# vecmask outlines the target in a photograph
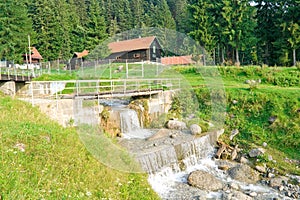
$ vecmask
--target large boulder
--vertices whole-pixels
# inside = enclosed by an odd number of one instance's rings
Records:
[[[265,153],[265,150],[262,148],[254,148],[256,149],[252,149],[249,153],[249,156],[253,158],[256,157],[257,157]]]
[[[172,129],[178,130],[182,130],[187,129],[186,123],[182,122],[183,121],[173,120],[169,120],[167,123],[167,128]]]
[[[188,183],[192,186],[196,187],[203,190],[214,191],[221,190],[223,187],[223,183],[212,175],[207,172],[199,170],[191,173],[190,174],[188,177]]]
[[[260,180],[259,174],[258,172],[247,165],[242,164],[238,164],[238,165],[230,169],[228,172],[231,178],[232,178],[239,181],[244,182],[251,184],[255,183]]]
[[[192,124],[190,127],[190,130],[193,135],[196,135],[201,134],[202,130],[200,126],[196,124]]]

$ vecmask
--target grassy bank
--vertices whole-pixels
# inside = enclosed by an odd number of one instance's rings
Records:
[[[0,172],[0,191],[1,199],[158,199],[157,195],[152,190],[147,181],[147,175],[141,174],[134,174],[124,173],[110,169],[99,162],[88,152],[79,139],[75,129],[71,128],[63,128],[39,112],[38,108],[34,108],[30,105],[23,102],[6,97],[0,94],[0,151],[1,155]]]
[[[275,162],[271,161],[266,157],[262,157],[261,161],[267,162],[270,167],[276,167],[281,173],[292,173],[300,175],[299,164],[287,161],[287,157],[290,159],[300,160],[300,71],[295,68],[272,68],[250,67],[239,68],[233,67],[223,67],[218,69],[220,74],[210,74],[212,80],[217,76],[221,75],[226,93],[226,108],[225,133],[222,139],[233,146],[237,144],[244,149],[245,154],[250,148],[261,147],[264,142],[268,143],[267,150],[267,154],[272,155]],[[183,75],[190,82],[199,101],[199,109],[201,116],[205,120],[210,120],[211,114],[210,93],[206,87],[201,72],[204,70],[198,70],[193,67],[178,67],[174,69]],[[239,134],[231,141],[228,139],[233,129],[239,129]],[[246,84],[247,80],[255,80],[256,84]],[[272,122],[271,118],[275,119]]]

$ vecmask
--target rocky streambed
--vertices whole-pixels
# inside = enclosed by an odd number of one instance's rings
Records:
[[[191,131],[186,131],[165,129],[155,130],[156,133],[144,139],[136,138],[127,139],[123,138],[120,140],[120,144],[128,149],[137,159],[145,171],[149,173],[149,181],[155,191],[159,194],[162,199],[202,199],[249,200],[300,199],[300,177],[291,175],[281,176],[276,173],[274,169],[270,169],[264,166],[252,166],[247,158],[257,156],[261,154],[262,149],[253,149],[248,155],[244,155],[232,160],[222,159],[223,156],[215,155],[219,152],[215,145],[218,137],[223,131],[210,132],[200,136],[191,135]]]

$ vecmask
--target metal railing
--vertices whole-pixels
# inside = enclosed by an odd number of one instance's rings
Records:
[[[32,97],[32,104],[35,99],[51,99],[74,98],[118,98],[134,96],[145,95],[150,95],[160,92],[158,91],[173,90],[177,90],[181,88],[181,78],[152,78],[150,79],[121,79],[99,80],[77,80],[55,81],[31,81],[29,84],[29,90],[27,93]]]

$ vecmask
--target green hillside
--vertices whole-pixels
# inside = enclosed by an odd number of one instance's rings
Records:
[[[0,95],[0,157],[1,161],[0,166],[0,199],[138,199],[156,199],[158,198],[151,188],[147,181],[147,175],[139,174],[128,174],[113,170],[99,163],[85,148],[79,139],[75,129],[73,128],[63,128],[57,123],[52,121],[47,117],[39,112],[38,108],[34,108],[29,104]]]
[[[226,94],[226,106],[225,133],[221,139],[234,146],[237,144],[243,149],[243,153],[247,153],[251,148],[258,147],[262,147],[263,142],[267,143],[267,154],[273,156],[273,162],[266,157],[262,157],[260,161],[266,162],[270,167],[274,167],[283,173],[291,173],[300,174],[299,164],[300,154],[300,70],[296,68],[277,68],[245,67],[241,68],[231,67],[219,67],[220,74],[210,74],[210,69],[206,68],[205,74],[209,74],[211,80],[220,75],[223,81]],[[193,67],[176,67],[176,71],[180,72],[191,84],[198,99],[199,103],[199,116],[204,120],[211,120],[211,96],[206,84],[202,76],[204,71]],[[232,130],[239,129],[239,133],[231,142],[229,138]],[[256,82],[249,84],[245,83],[253,80]],[[291,161],[285,158],[294,159]]]

